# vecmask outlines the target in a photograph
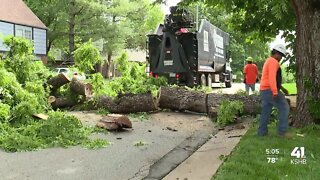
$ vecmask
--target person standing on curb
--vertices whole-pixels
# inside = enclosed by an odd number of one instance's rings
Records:
[[[246,60],[247,64],[245,66],[243,71],[244,75],[244,79],[246,94],[249,95],[250,88],[253,93],[255,90],[255,84],[258,77],[258,69],[256,65],[254,64],[253,63],[253,59],[252,57],[248,57]]]
[[[257,134],[260,136],[264,136],[268,134],[268,127],[267,127],[272,110],[274,105],[278,110],[278,121],[279,119],[277,130],[278,135],[288,138],[291,138],[292,136],[288,131],[288,124],[289,106],[284,94],[282,93],[288,94],[288,91],[282,87],[282,77],[280,65],[280,60],[286,55],[286,50],[285,46],[281,44],[276,44],[271,52],[271,56],[266,60],[263,66],[261,79],[260,84],[260,94],[262,106],[259,126]],[[283,93],[280,91],[282,89]]]

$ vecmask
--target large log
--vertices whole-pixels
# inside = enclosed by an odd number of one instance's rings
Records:
[[[185,110],[202,113],[207,113],[214,116],[217,112],[217,108],[223,100],[232,101],[238,100],[244,103],[244,114],[255,114],[260,112],[260,100],[259,96],[251,95],[252,96],[232,94],[231,95],[215,93],[205,94],[204,92],[192,91],[188,90],[184,88],[179,88],[161,87],[159,91],[159,107],[163,109],[180,110]]]
[[[202,92],[195,91],[191,91],[181,87],[179,88],[161,87],[159,91],[158,97],[159,101],[159,107],[162,109],[166,109],[177,110],[182,111],[187,110],[195,112],[203,113],[207,113],[206,98],[206,94]]]
[[[243,111],[245,115],[246,114],[251,114],[251,115],[260,113],[260,97],[256,95],[248,95],[228,94],[223,94],[215,93],[211,93],[207,95],[207,99],[208,113],[211,117],[216,115],[217,111],[217,109],[223,100],[228,101],[239,101],[243,103],[244,107]]]
[[[70,82],[70,79],[63,73],[62,73],[58,74],[59,75],[53,77],[48,80],[48,84],[51,85],[51,92],[54,92],[59,88],[65,84],[66,84]]]
[[[92,95],[92,86],[91,84],[87,84],[78,80],[77,78],[73,78],[69,86],[70,86],[70,90],[75,93],[81,95],[82,95],[87,99],[91,97]]]
[[[119,96],[118,97],[114,99],[110,97],[106,96],[103,96],[97,97],[97,101],[95,107],[98,108],[104,108],[108,110],[109,112],[114,113],[128,113],[145,112],[149,112],[157,110],[157,101],[153,98],[151,93],[145,93],[143,94],[127,94]]]
[[[53,96],[49,96],[48,101],[50,105],[51,103],[51,105],[53,109],[62,108],[72,107],[78,103],[73,99],[69,97],[60,97],[58,98]]]

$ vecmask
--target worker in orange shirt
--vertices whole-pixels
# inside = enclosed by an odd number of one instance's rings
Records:
[[[254,64],[253,63],[253,59],[252,57],[248,57],[246,60],[247,64],[245,66],[243,71],[244,75],[244,79],[246,94],[249,95],[250,88],[253,93],[255,90],[255,84],[258,77],[258,69],[256,65]]]
[[[271,56],[266,60],[263,66],[261,79],[260,84],[260,94],[262,106],[259,126],[258,131],[258,136],[264,136],[268,134],[268,129],[267,127],[272,110],[274,105],[278,110],[278,120],[279,120],[277,129],[277,133],[281,136],[289,138],[292,136],[288,131],[288,122],[289,106],[287,101],[286,101],[284,93],[288,95],[288,91],[282,87],[282,77],[280,65],[280,60],[284,57],[286,53],[286,49],[284,45],[280,44],[275,45],[271,52]],[[279,91],[282,89],[283,93]]]

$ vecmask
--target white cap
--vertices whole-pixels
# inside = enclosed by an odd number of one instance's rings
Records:
[[[283,54],[284,56],[286,53],[286,49],[284,45],[282,44],[278,44],[274,46],[273,49]]]

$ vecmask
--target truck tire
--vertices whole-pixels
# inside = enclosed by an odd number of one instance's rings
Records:
[[[225,82],[226,89],[227,88],[231,88],[232,86],[232,73],[228,71],[227,73],[226,80],[229,80]]]
[[[212,89],[212,75],[210,74],[208,74],[207,79],[207,83],[208,87],[211,87]]]
[[[206,80],[207,82],[205,74],[203,72],[200,77],[200,85],[202,86],[206,86],[207,85]]]

